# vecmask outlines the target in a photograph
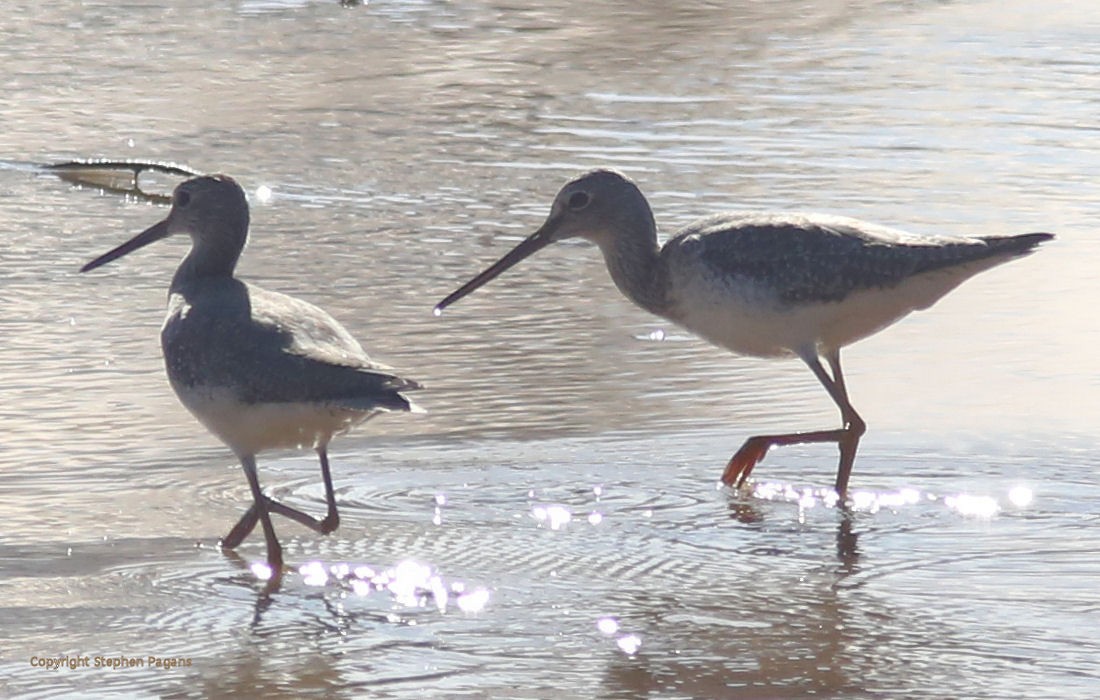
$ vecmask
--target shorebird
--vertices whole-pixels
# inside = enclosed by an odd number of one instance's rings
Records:
[[[544,225],[496,262],[436,305],[436,314],[550,243],[578,236],[599,246],[614,284],[635,304],[735,353],[761,357],[797,356],[809,367],[841,411],[842,428],[750,437],[727,463],[721,482],[740,488],[772,446],[805,443],[837,443],[840,455],[834,489],[844,499],[859,442],[867,426],[849,400],[840,361],[841,348],[884,329],[915,310],[927,308],[965,280],[982,271],[1028,253],[1053,235],[1046,233],[976,237],[922,237],[844,217],[763,213],[726,213],[703,218],[679,230],[660,248],[652,209],[636,184],[618,172],[599,168],[570,181],[558,192]]]
[[[90,271],[158,240],[183,232],[191,237],[192,247],[177,269],[169,287],[167,315],[160,334],[168,379],[179,400],[203,425],[236,453],[248,480],[254,502],[220,543],[227,550],[238,546],[260,521],[265,536],[268,562],[276,582],[282,571],[282,552],[269,514],[283,515],[324,535],[333,532],[340,524],[326,450],[331,438],[384,411],[422,411],[402,393],[420,388],[417,382],[395,375],[391,369],[372,361],[357,341],[325,311],[300,299],[256,287],[233,277],[249,231],[249,208],[243,189],[230,177],[218,175],[193,178],[175,187],[168,216],[129,241],[86,264],[80,272]],[[263,449],[313,447],[320,460],[328,514],[320,520],[262,494],[255,457]]]

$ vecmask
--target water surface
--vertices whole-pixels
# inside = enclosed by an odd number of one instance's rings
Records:
[[[194,2],[183,9],[136,3],[16,4],[5,13],[0,144],[0,310],[0,515],[0,686],[7,695],[217,696],[240,692],[299,697],[1095,697],[1100,676],[1098,381],[1096,161],[1100,22],[1085,5],[975,2],[702,4],[377,2],[355,8],[320,2]],[[844,353],[852,399],[870,426],[854,471],[855,513],[848,519],[829,503],[836,451],[824,445],[775,450],[759,467],[753,495],[715,488],[724,462],[749,434],[835,426],[838,416],[801,363],[732,357],[646,314],[618,295],[593,247],[567,243],[543,252],[435,319],[432,305],[540,224],[559,185],[582,169],[616,166],[638,180],[665,231],[723,209],[780,209],[840,213],[932,235],[1054,231],[1060,238],[1036,255],[980,275],[937,305]],[[248,488],[230,454],[178,405],[163,376],[158,339],[166,287],[186,242],[170,240],[85,276],[79,266],[164,216],[163,207],[69,186],[29,165],[90,156],[174,161],[236,176],[253,198],[253,237],[239,270],[250,281],[311,300],[333,313],[377,357],[424,383],[426,416],[384,416],[332,446],[342,528],[327,538],[276,520],[293,572],[279,593],[265,600],[251,566],[264,555],[258,538],[227,555],[214,546],[248,504]],[[271,493],[296,507],[321,513],[324,493],[312,455],[281,452],[261,456],[261,479]],[[188,659],[178,668],[41,668],[31,658],[95,656]]]

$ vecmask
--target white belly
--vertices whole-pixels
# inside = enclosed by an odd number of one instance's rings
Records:
[[[765,357],[796,354],[801,348],[816,348],[823,351],[840,348],[876,333],[916,310],[928,307],[970,276],[1001,261],[997,259],[914,276],[891,288],[874,288],[852,292],[839,302],[803,302],[787,305],[781,304],[763,292],[750,289],[731,290],[689,281],[680,291],[682,302],[670,319],[715,344],[740,354]]]
[[[346,431],[372,417],[377,411],[364,411],[314,403],[269,403],[247,404],[240,402],[227,391],[174,387],[182,403],[206,428],[229,446],[235,453],[253,455],[265,450],[280,448],[309,448],[327,445],[333,436]]]

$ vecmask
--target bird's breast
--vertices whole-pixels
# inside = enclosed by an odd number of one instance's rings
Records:
[[[778,302],[772,289],[751,278],[718,274],[705,264],[689,260],[672,270],[668,295],[669,303],[665,317],[714,344],[740,354],[763,357],[788,355],[805,341],[806,331],[791,325],[791,310]]]

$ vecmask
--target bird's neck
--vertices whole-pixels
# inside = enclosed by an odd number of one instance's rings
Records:
[[[232,278],[239,258],[244,246],[244,236],[222,238],[215,240],[194,241],[191,250],[178,267],[170,287],[170,292],[180,291],[186,284],[205,279]]]
[[[612,279],[621,292],[639,306],[661,316],[667,307],[667,272],[660,254],[655,227],[651,224],[643,229],[634,229],[628,236],[625,232],[597,242],[603,254]]]

